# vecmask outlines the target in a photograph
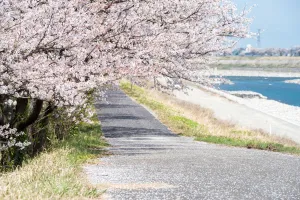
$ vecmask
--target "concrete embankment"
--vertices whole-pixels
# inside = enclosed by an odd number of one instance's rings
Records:
[[[300,144],[300,120],[298,116],[300,112],[300,108],[295,107],[283,104],[282,105],[278,102],[264,99],[243,99],[235,96],[230,99],[220,96],[220,94],[214,94],[191,86],[187,94],[182,91],[178,91],[174,92],[177,98],[212,110],[217,118],[249,129],[260,129],[269,134],[273,134],[291,139]]]

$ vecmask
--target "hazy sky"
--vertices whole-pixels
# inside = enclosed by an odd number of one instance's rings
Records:
[[[287,48],[295,46],[300,46],[300,0],[232,0],[237,4],[239,8],[243,7],[246,5],[250,6],[251,5],[258,4],[252,11],[250,15],[253,19],[253,22],[251,26],[251,31],[256,33],[259,28],[264,30],[261,37],[261,48],[274,47],[280,47]],[[245,47],[248,43],[255,47],[257,46],[256,40],[252,39],[243,39],[239,45]]]

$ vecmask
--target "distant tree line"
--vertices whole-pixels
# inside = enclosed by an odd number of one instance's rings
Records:
[[[300,46],[296,46],[298,47],[286,48],[248,48],[250,47],[244,48],[236,48],[238,49],[224,51],[220,56],[290,56],[295,57],[300,56]]]

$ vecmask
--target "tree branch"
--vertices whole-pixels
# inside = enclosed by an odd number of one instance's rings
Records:
[[[35,104],[34,105],[31,113],[27,119],[22,122],[18,124],[17,129],[19,132],[23,131],[29,126],[35,122],[38,118],[43,106],[43,101],[41,100],[36,100]]]

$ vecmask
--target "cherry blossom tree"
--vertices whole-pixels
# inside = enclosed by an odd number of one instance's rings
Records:
[[[235,38],[247,37],[250,20],[245,17],[249,11],[238,12],[236,6],[229,0],[83,0],[1,0],[0,5],[0,145],[5,149],[8,145],[7,135],[11,133],[17,147],[22,148],[21,143],[28,145],[26,138],[19,139],[23,133],[28,134],[28,127],[38,122],[42,122],[46,127],[49,115],[59,108],[64,108],[70,118],[83,107],[85,107],[89,91],[96,89],[101,91],[108,85],[124,77],[167,77],[171,79],[182,79],[204,83],[208,81],[208,65],[211,60],[211,55],[233,46],[236,42]],[[35,142],[45,141],[46,133],[42,132],[33,137]],[[40,142],[39,149],[43,147],[44,142]]]

